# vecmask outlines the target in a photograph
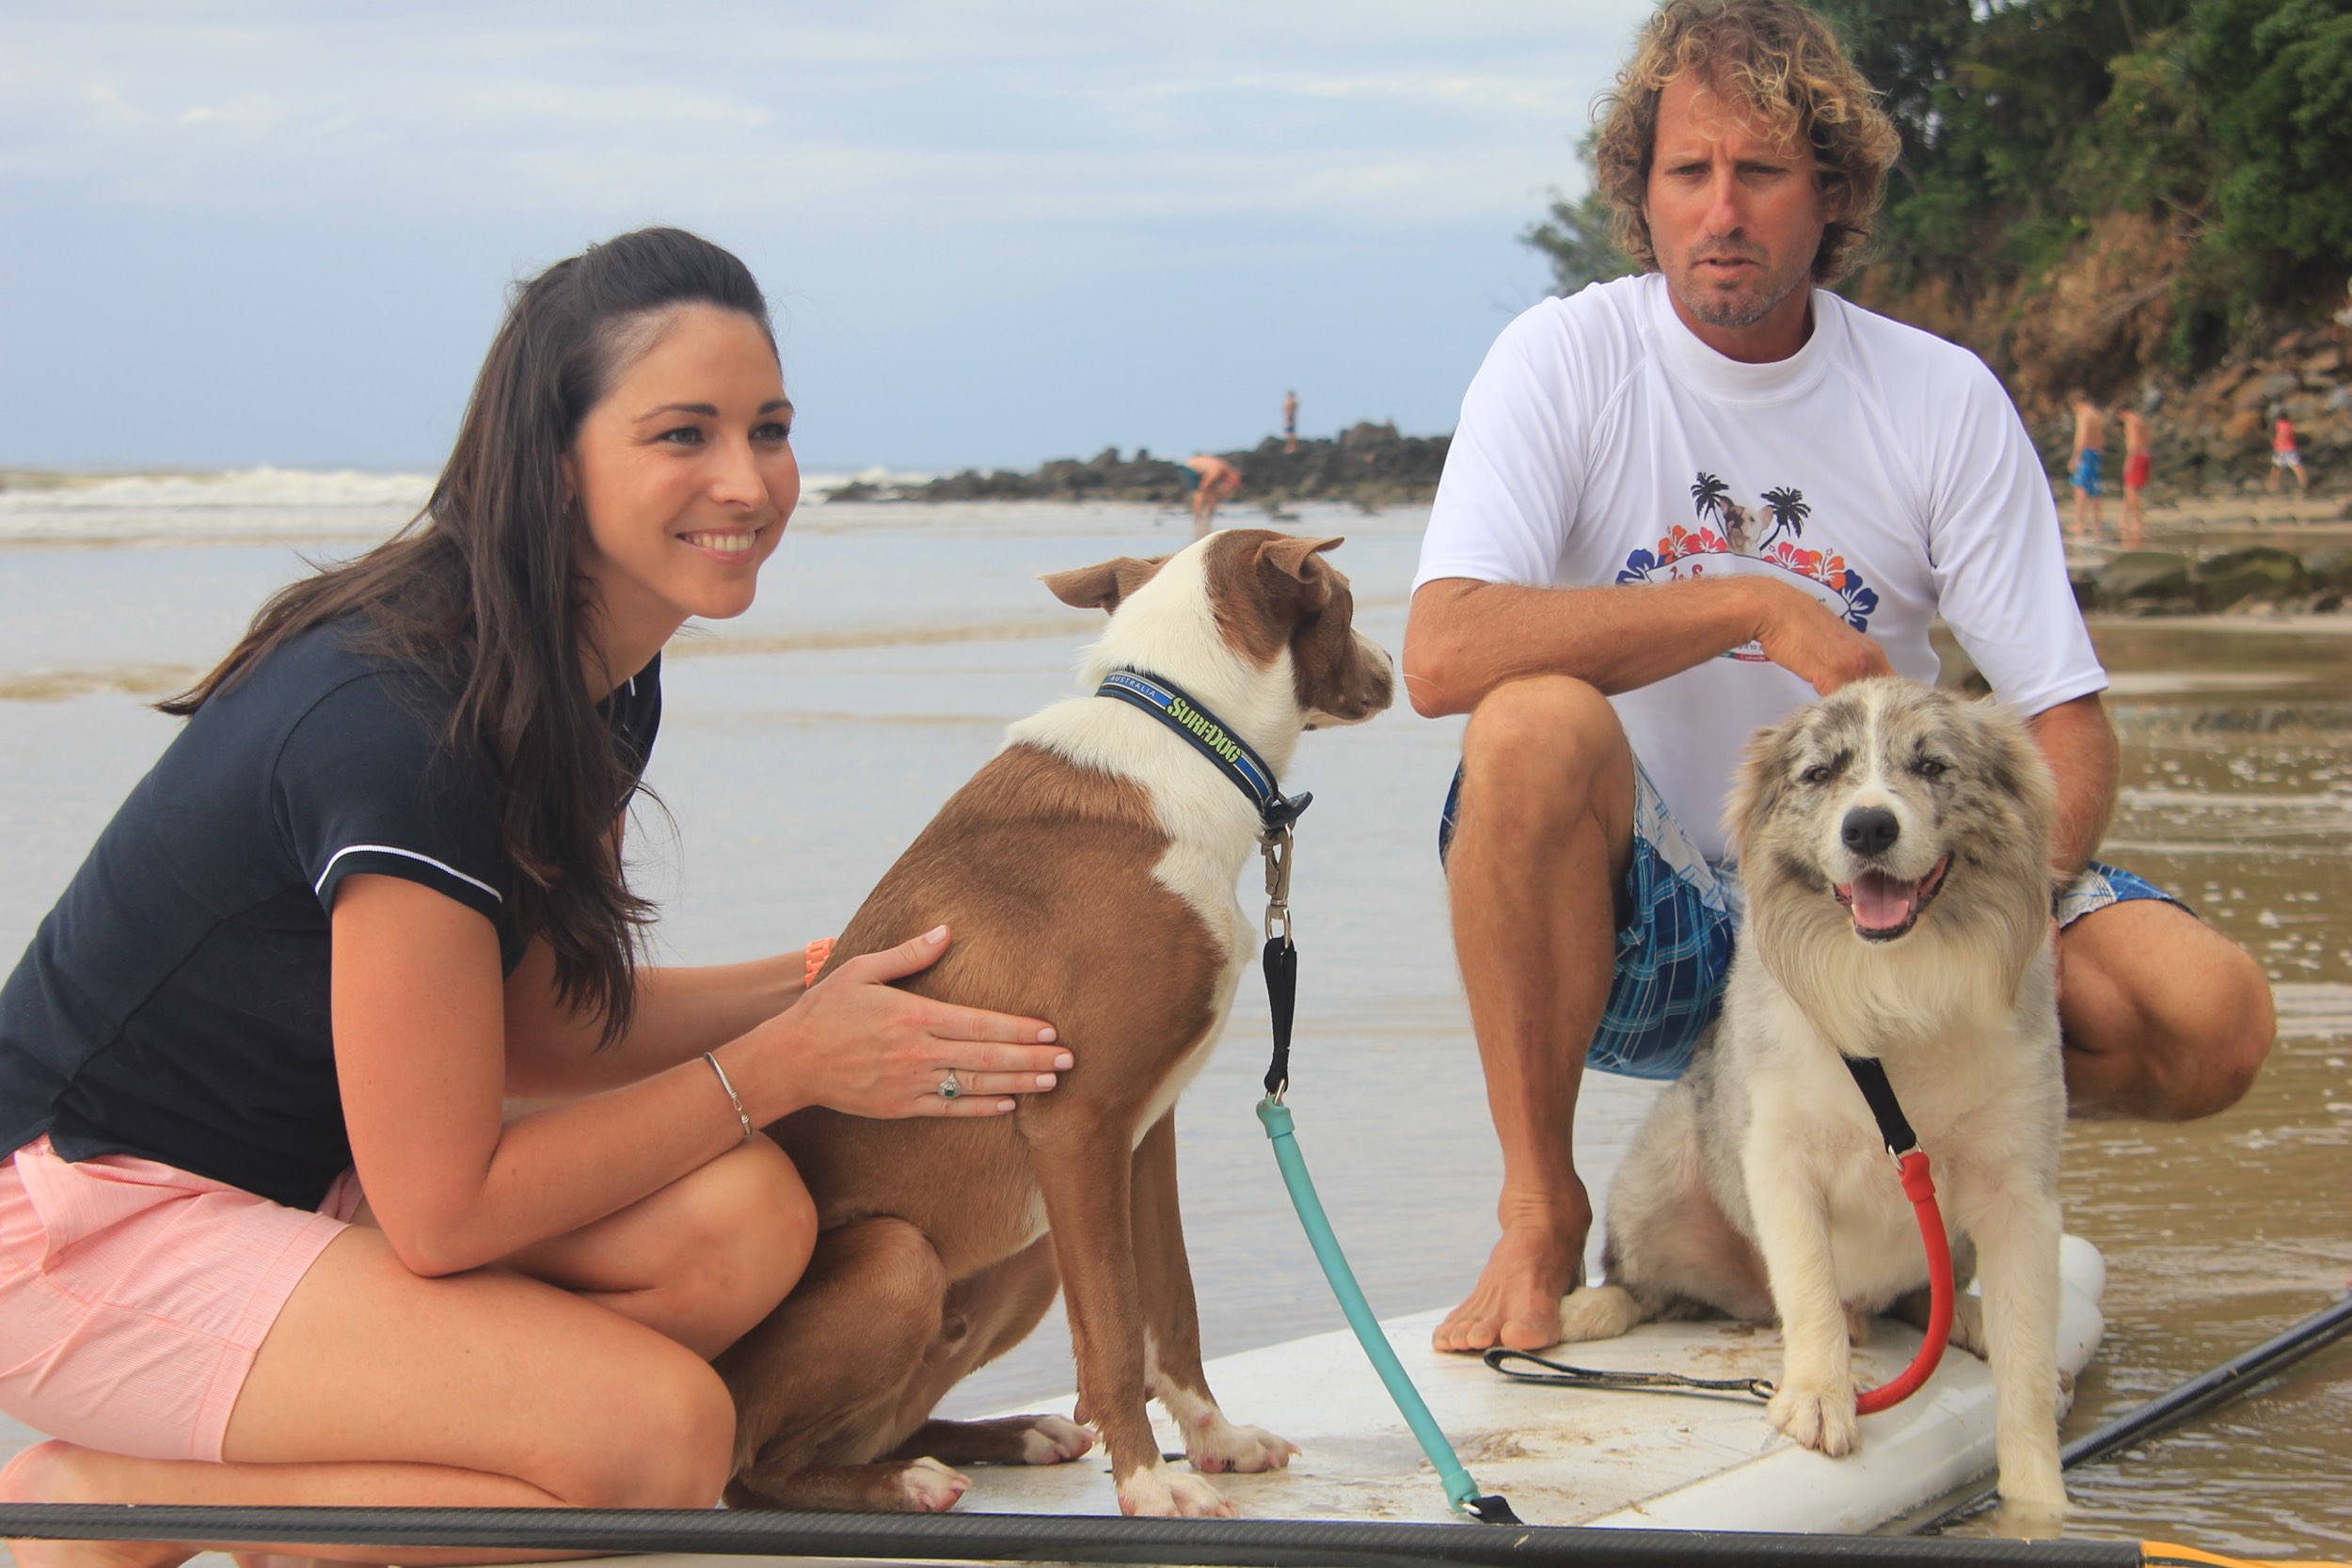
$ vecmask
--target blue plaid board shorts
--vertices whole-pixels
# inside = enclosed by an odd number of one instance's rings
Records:
[[[1719,1013],[1745,900],[1735,864],[1709,862],[1683,832],[1637,758],[1632,854],[1624,888],[1629,918],[1616,933],[1614,975],[1601,1019],[1587,1050],[1587,1065],[1598,1070],[1651,1080],[1675,1080],[1687,1069],[1698,1040]],[[2055,911],[2062,927],[2113,904],[2149,898],[2189,908],[2176,896],[2128,870],[2093,861],[2058,895]],[[1438,851],[1442,864],[1455,830],[1462,779],[1457,766],[1438,826]]]

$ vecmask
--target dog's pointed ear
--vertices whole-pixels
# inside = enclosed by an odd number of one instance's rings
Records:
[[[1344,543],[1343,535],[1321,540],[1276,533],[1260,545],[1260,571],[1271,580],[1277,578],[1288,579],[1302,609],[1309,612],[1318,611],[1330,602],[1333,589],[1331,574],[1319,558],[1321,554]]]
[[[1726,838],[1737,857],[1745,857],[1764,818],[1784,790],[1786,782],[1778,773],[1779,753],[1797,726],[1794,718],[1778,725],[1756,728],[1744,746],[1724,805],[1723,823]]]
[[[1057,598],[1074,608],[1102,610],[1107,613],[1116,612],[1117,607],[1154,575],[1168,557],[1144,559],[1122,557],[1089,566],[1043,575],[1040,578]]]

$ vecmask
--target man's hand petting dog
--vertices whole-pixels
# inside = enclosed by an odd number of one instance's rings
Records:
[[[1893,673],[1883,647],[1801,590],[1782,584],[1764,582],[1757,585],[1771,594],[1757,626],[1756,641],[1767,658],[1809,683],[1820,695],[1826,696],[1850,682]]]
[[[898,946],[849,959],[807,990],[795,1006],[762,1028],[779,1040],[775,1057],[788,1059],[800,1102],[867,1118],[915,1116],[993,1117],[1013,1111],[1017,1096],[1051,1090],[1074,1058],[1045,1022],[944,1003],[897,988],[893,983],[929,968],[947,952],[952,934],[943,925]],[[939,1089],[952,1071],[957,1094],[944,1097]]]

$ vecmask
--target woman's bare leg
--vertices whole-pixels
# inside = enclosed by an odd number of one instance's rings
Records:
[[[520,1272],[576,1293],[685,1345],[706,1360],[714,1358],[773,1310],[803,1275],[813,1250],[818,1228],[815,1205],[787,1155],[762,1134],[633,1206],[577,1231],[522,1250],[507,1261]]]
[[[222,1464],[123,1458],[61,1444],[41,1445],[0,1473],[0,1498],[113,1502],[703,1507],[717,1501],[732,1457],[733,1408],[718,1377],[695,1353],[611,1309],[512,1272],[486,1270],[430,1280],[407,1272],[377,1231],[356,1226],[331,1242],[299,1283],[263,1343],[228,1425]],[[14,1542],[20,1568],[165,1568],[205,1547],[160,1544]],[[556,1554],[400,1550],[402,1564],[516,1560]],[[310,1544],[259,1548],[343,1561],[386,1561],[384,1549]]]

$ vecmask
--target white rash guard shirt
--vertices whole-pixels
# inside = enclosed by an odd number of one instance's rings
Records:
[[[1468,390],[1438,492],[1413,587],[1447,578],[1559,589],[1673,582],[1753,573],[1797,585],[1881,644],[1898,673],[1932,682],[1940,666],[1928,634],[1939,614],[2004,702],[2029,716],[2107,685],[2069,586],[2052,489],[2014,407],[1994,374],[1968,351],[1815,290],[1811,336],[1789,359],[1747,365],[1718,355],[1679,322],[1661,276],[1649,273],[1544,301],[1502,331]],[[1748,645],[1612,700],[1636,754],[1679,823],[1710,861],[1726,855],[1722,805],[1745,741],[1815,696],[1810,686]]]

